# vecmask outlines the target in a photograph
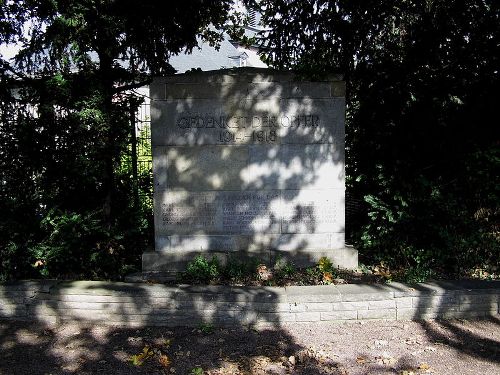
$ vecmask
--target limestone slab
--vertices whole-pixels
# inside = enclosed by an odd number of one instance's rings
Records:
[[[317,190],[303,190],[287,190],[283,191],[282,215],[282,233],[312,233],[345,232],[345,218],[344,191],[339,189]]]
[[[240,233],[280,233],[280,207],[281,197],[279,191],[271,191],[263,192],[255,191],[251,192],[229,191],[215,192],[211,191],[199,192],[171,191],[163,191],[155,195],[155,226],[158,234],[184,234],[193,233],[217,234]]]
[[[339,249],[343,246],[345,237],[344,233],[323,233],[319,234],[257,234],[253,235],[235,234],[216,235],[216,234],[160,235],[156,235],[156,251],[161,252],[204,251],[208,252],[217,251],[232,253],[240,251],[256,252],[270,250],[285,251],[292,252],[331,249]]]
[[[240,174],[248,165],[248,148],[240,146],[201,146],[199,147],[153,147],[153,157],[156,162],[153,165],[155,189],[159,190],[172,189],[184,189],[192,191],[207,190],[239,190],[242,185]]]
[[[323,189],[334,188],[343,189],[345,184],[344,161],[344,148],[338,144],[309,144],[305,145],[289,144],[281,145],[252,145],[248,146],[249,157],[248,164],[240,173],[243,189]]]
[[[152,105],[151,109],[154,182],[155,257],[150,254],[142,258],[147,271],[178,269],[192,254],[205,253],[238,256],[244,253],[261,255],[270,260],[280,256],[299,265],[316,261],[322,256],[329,256],[336,265],[352,267],[357,266],[357,251],[345,248],[345,85],[340,76],[332,76],[316,82],[304,80],[292,73],[267,70],[243,69],[180,75],[155,79],[151,87]]]
[[[153,145],[252,144],[278,144],[343,143],[344,139],[345,102],[344,98],[316,99],[290,99],[268,98],[261,100],[242,98],[234,101],[222,101],[218,99],[181,99],[155,102],[151,110],[152,122],[152,141]]]

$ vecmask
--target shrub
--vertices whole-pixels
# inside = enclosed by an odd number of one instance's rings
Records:
[[[218,258],[214,256],[209,260],[202,255],[197,255],[193,260],[188,263],[186,270],[182,276],[186,280],[197,283],[207,283],[219,277],[221,273],[221,267]]]

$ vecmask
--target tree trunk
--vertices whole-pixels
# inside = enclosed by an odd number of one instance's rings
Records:
[[[114,160],[116,144],[115,130],[116,124],[114,124],[113,107],[113,88],[114,82],[112,78],[113,62],[112,58],[104,52],[99,52],[99,58],[100,62],[99,71],[100,86],[102,90],[102,112],[105,117],[104,132],[104,141],[103,158],[104,164],[103,177],[104,199],[103,207],[104,221],[108,228],[112,228],[114,214],[113,209],[115,190]]]

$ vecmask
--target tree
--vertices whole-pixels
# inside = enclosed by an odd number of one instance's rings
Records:
[[[129,0],[100,0],[84,1],[80,0],[60,1],[46,0],[42,1],[26,1],[24,7],[19,10],[24,14],[31,13],[29,20],[31,37],[17,58],[17,66],[33,75],[46,75],[58,72],[67,74],[75,70],[90,75],[100,96],[97,108],[102,114],[102,136],[105,140],[102,155],[105,162],[103,177],[105,196],[104,211],[107,218],[111,221],[114,183],[114,168],[118,154],[117,141],[120,137],[120,118],[113,100],[126,90],[146,84],[150,76],[174,72],[168,61],[171,56],[185,49],[189,51],[198,45],[197,37],[201,36],[213,43],[220,41],[221,33],[213,30],[222,30],[228,18],[231,1],[214,2],[195,0],[172,3],[152,0],[138,2]]]
[[[416,0],[408,1],[277,1],[264,0],[251,3],[263,12],[263,22],[269,29],[259,40],[267,62],[278,68],[294,69],[316,79],[326,72],[342,72],[347,82],[347,156],[346,167],[348,188],[352,194],[365,197],[365,219],[356,229],[355,240],[368,258],[391,260],[408,268],[438,264],[453,270],[467,263],[471,267],[494,261],[498,258],[498,214],[499,190],[491,181],[494,168],[498,168],[498,133],[495,116],[496,104],[499,100],[500,5],[494,0],[453,2]],[[486,219],[478,219],[480,212],[489,212]]]
[[[233,15],[230,11],[231,1],[188,0],[170,3],[157,0],[132,1],[128,0],[25,0],[1,2],[0,29],[0,43],[15,42],[23,45],[13,62],[2,59],[0,70],[3,85],[0,163],[2,167],[1,208],[6,215],[1,221],[0,247],[6,272],[18,276],[29,274],[30,264],[38,263],[46,275],[58,276],[65,272],[83,275],[110,277],[110,273],[99,270],[125,248],[138,260],[144,248],[125,238],[136,230],[143,218],[130,214],[131,191],[128,180],[118,167],[127,148],[130,107],[140,102],[129,90],[146,84],[152,76],[174,72],[168,61],[171,56],[195,48],[201,39],[216,44],[221,40],[223,28],[230,27]]]

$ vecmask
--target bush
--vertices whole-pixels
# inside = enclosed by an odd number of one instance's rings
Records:
[[[43,277],[60,278],[119,278],[134,268],[132,263],[127,264],[127,258],[126,254],[130,249],[125,247],[126,240],[123,235],[118,234],[105,230],[101,219],[102,215],[100,212],[92,212],[84,215],[73,212],[65,212],[58,210],[50,210],[41,222],[41,228],[47,234],[42,240],[28,247],[29,255],[36,273]]]
[[[186,280],[196,283],[209,283],[210,281],[218,278],[221,272],[221,267],[218,258],[214,256],[209,260],[201,255],[197,255],[192,261],[188,263],[186,270],[182,276]]]
[[[422,280],[431,275],[423,270],[443,270],[446,275],[461,276],[467,269],[493,267],[497,265],[500,254],[500,238],[498,234],[500,191],[494,175],[495,166],[499,160],[498,151],[493,148],[475,152],[469,155],[452,168],[462,170],[463,178],[452,178],[446,183],[439,179],[422,176],[416,180],[413,186],[403,192],[400,181],[390,181],[385,190],[375,195],[367,195],[365,199],[368,209],[368,220],[359,233],[358,246],[365,258],[365,263],[379,263],[383,261],[393,268],[406,268],[413,275],[420,274],[419,278],[409,275],[410,279]],[[451,170],[452,176],[459,176]]]

